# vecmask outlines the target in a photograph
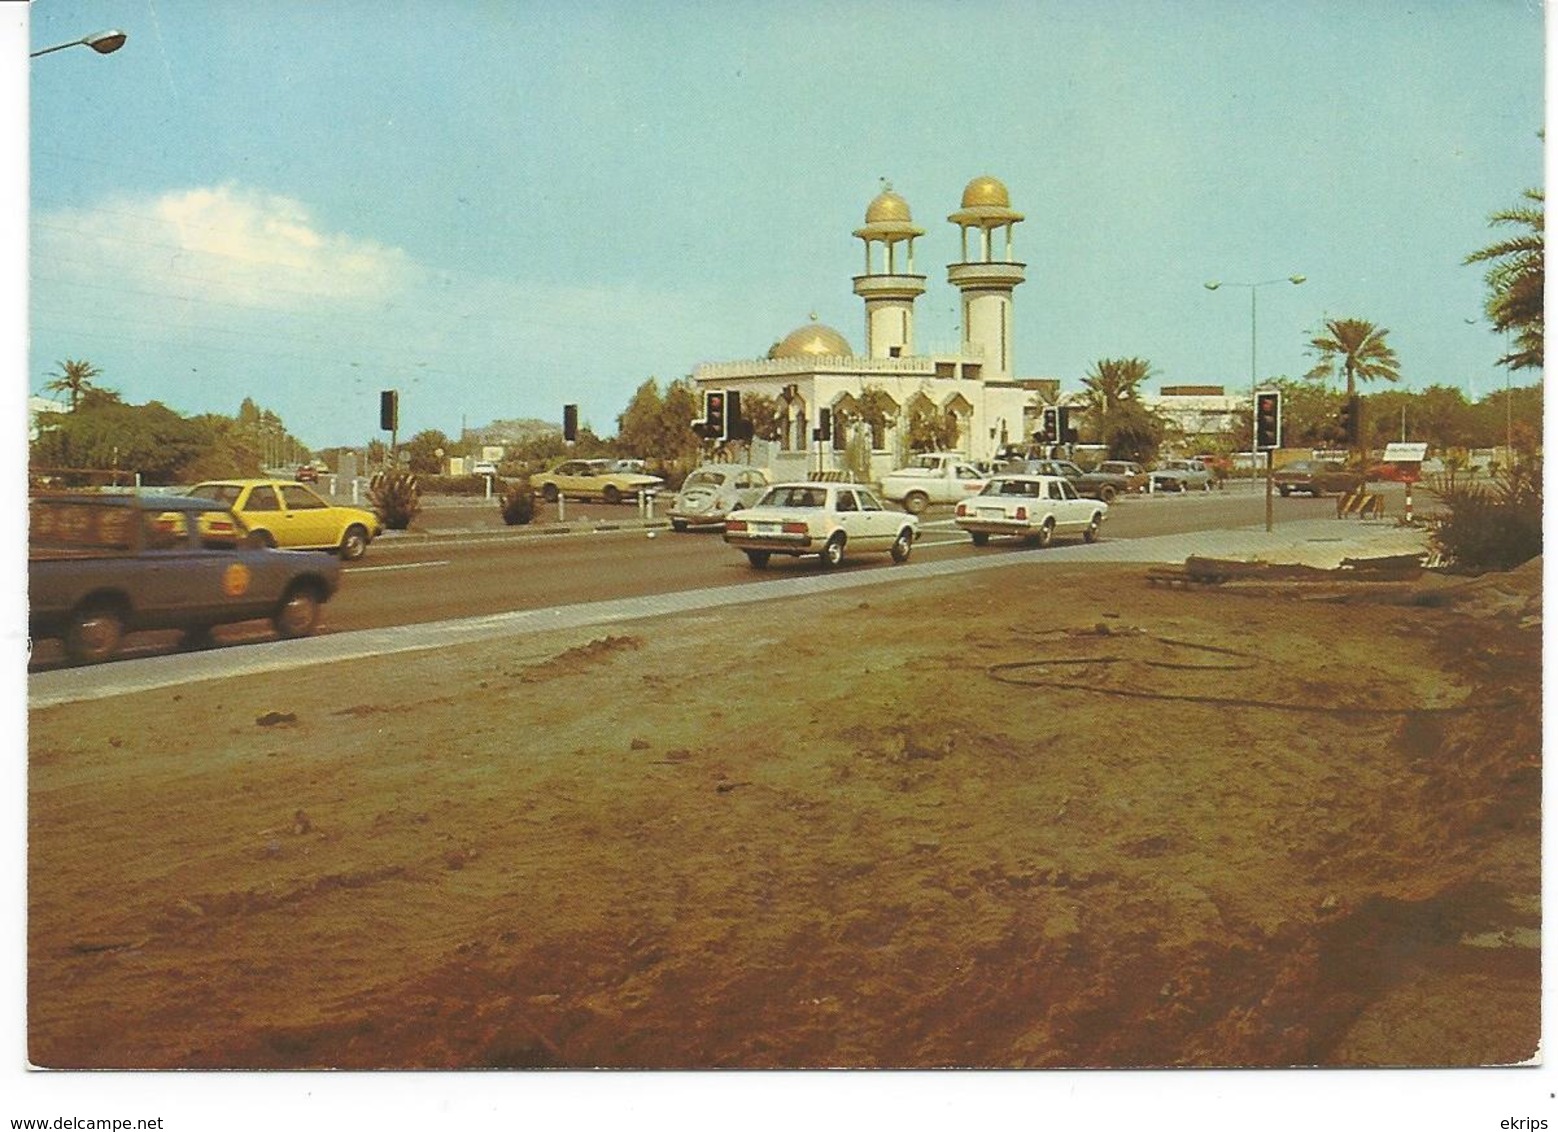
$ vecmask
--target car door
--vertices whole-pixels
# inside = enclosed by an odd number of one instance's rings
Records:
[[[284,510],[284,520],[291,533],[290,545],[309,547],[333,547],[339,542],[340,532],[336,531],[337,520],[330,506],[308,488],[300,484],[285,484],[278,487]]]
[[[890,547],[896,537],[902,521],[900,515],[886,509],[879,499],[869,490],[857,487],[854,492],[860,508],[860,519],[864,528],[868,529],[873,546],[880,548]]]
[[[1071,482],[1065,480],[1060,480],[1050,484],[1055,508],[1057,530],[1075,531],[1084,528],[1090,520],[1094,502],[1080,498]]]
[[[224,591],[224,571],[229,557],[199,550],[200,514],[183,511],[158,511],[149,509],[139,512],[141,560],[135,603],[143,614],[171,624],[197,624],[207,618],[220,615],[226,602]]]

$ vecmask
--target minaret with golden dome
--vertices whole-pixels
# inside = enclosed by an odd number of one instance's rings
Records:
[[[854,278],[854,292],[866,301],[866,356],[872,358],[909,357],[913,352],[913,301],[926,290],[926,277],[914,273],[913,240],[925,233],[913,224],[907,202],[888,185],[867,207],[864,225],[852,233],[865,243],[865,273]],[[899,244],[904,245],[900,263]]]
[[[963,340],[983,353],[981,376],[984,380],[1011,380],[1014,371],[1012,321],[1013,289],[1024,280],[1025,264],[1013,259],[1013,227],[1025,218],[1011,209],[1007,188],[995,177],[981,176],[970,182],[963,192],[961,208],[947,218],[959,226],[962,239],[962,261],[948,266],[948,280],[962,292]],[[1004,230],[1004,258],[996,259],[996,231]],[[974,258],[970,256],[970,231],[978,233]]]

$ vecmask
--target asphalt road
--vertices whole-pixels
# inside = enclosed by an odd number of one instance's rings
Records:
[[[548,507],[533,526],[508,528],[497,518],[496,505],[473,503],[427,506],[410,535],[391,534],[374,543],[364,558],[346,567],[341,590],[326,607],[321,634],[403,625],[786,579],[820,571],[815,558],[775,557],[766,571],[753,570],[742,554],[726,546],[717,532],[674,533],[664,526],[646,529],[636,504],[567,504],[568,528],[557,525],[555,507]],[[1224,491],[1121,499],[1112,506],[1102,534],[1105,540],[1244,528],[1265,523],[1265,494],[1242,482]],[[921,536],[912,554],[915,561],[998,555],[1041,555],[1046,552],[999,539],[979,549],[954,525],[950,508],[941,507],[921,515]],[[1335,499],[1275,498],[1275,522],[1334,516]],[[133,635],[120,652],[124,658],[168,652],[180,647],[178,633]],[[267,625],[219,626],[216,647],[272,638]],[[63,658],[56,641],[39,641],[30,661],[34,670],[60,667]],[[886,555],[848,560],[841,571],[891,570]],[[1400,513],[1399,497],[1389,502],[1391,513]],[[1208,553],[1215,553],[1216,536],[1207,538]]]

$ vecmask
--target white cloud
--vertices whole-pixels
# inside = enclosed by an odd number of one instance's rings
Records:
[[[310,309],[322,300],[350,304],[384,301],[408,287],[418,274],[403,251],[344,233],[322,231],[305,205],[297,200],[229,185],[173,191],[151,198],[118,197],[95,207],[49,211],[34,215],[34,269],[66,282],[92,282],[174,299],[232,303],[267,310]]]

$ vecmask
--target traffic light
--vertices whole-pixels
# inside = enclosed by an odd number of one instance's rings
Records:
[[[384,431],[395,432],[398,428],[398,391],[394,390],[381,391],[380,408],[380,428]]]
[[[1255,447],[1259,450],[1269,450],[1281,447],[1281,395],[1279,391],[1264,391],[1256,393],[1255,406]]]
[[[739,390],[726,390],[726,439],[742,440],[750,438],[750,425],[741,418],[740,395]]]
[[[828,441],[832,440],[831,417],[830,409],[826,407],[820,407],[818,411],[818,426],[814,433],[816,439],[820,441]]]
[[[724,391],[706,390],[704,394],[704,409],[702,435],[707,439],[723,440],[726,436],[726,395]]]
[[[576,404],[565,404],[563,408],[563,437],[565,441],[572,442],[577,440],[578,428],[578,408]]]
[[[1356,394],[1349,397],[1338,414],[1338,421],[1345,441],[1349,446],[1358,444],[1361,433],[1361,398]]]
[[[1041,417],[1041,427],[1037,438],[1040,442],[1049,444],[1058,443],[1060,436],[1060,410],[1056,407],[1050,406],[1043,409]]]
[[[1057,409],[1057,439],[1059,443],[1073,444],[1077,442],[1077,430],[1073,428],[1070,421],[1071,415],[1071,406],[1062,406]]]

